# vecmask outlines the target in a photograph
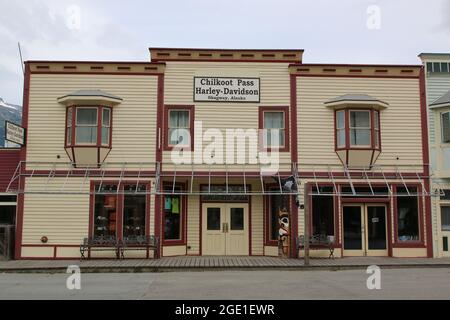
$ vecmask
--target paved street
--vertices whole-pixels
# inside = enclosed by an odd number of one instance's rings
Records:
[[[0,299],[239,299],[407,299],[450,299],[450,268],[409,268],[405,269],[381,269],[381,290],[368,290],[366,286],[367,274],[362,270],[320,271],[215,271],[151,273],[94,273],[81,275],[81,290],[67,290],[66,285],[67,274],[0,274]]]

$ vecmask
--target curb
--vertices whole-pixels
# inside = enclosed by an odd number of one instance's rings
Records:
[[[365,269],[372,264],[366,264],[362,265],[349,265],[327,266],[281,266],[272,267],[268,266],[252,267],[184,267],[118,267],[86,267],[80,266],[81,273],[151,273],[174,272],[200,272],[223,271],[273,271],[277,270],[288,271],[333,271],[356,270]],[[35,268],[31,267],[29,268],[1,268],[0,273],[44,273],[49,274],[66,273],[67,267],[49,267]],[[409,264],[405,265],[393,264],[379,265],[380,269],[397,269],[420,268],[450,268],[450,264]]]

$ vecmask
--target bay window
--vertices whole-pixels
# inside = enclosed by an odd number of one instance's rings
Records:
[[[109,147],[111,144],[111,110],[109,107],[95,106],[73,106],[67,108],[66,125],[66,146],[104,146]]]
[[[441,114],[441,118],[442,136],[442,142],[445,143],[450,143],[450,111],[448,111]]]
[[[365,149],[371,149],[380,150],[381,146],[380,135],[380,116],[379,111],[371,109],[364,110],[348,109],[345,109],[336,111],[335,120],[335,139],[336,149],[356,149],[360,148]]]

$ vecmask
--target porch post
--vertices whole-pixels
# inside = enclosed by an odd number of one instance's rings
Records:
[[[309,265],[309,240],[310,234],[309,236],[310,231],[309,224],[310,224],[309,219],[309,199],[308,188],[308,184],[305,183],[304,190],[304,265],[307,266]]]

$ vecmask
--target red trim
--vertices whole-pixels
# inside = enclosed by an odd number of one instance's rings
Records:
[[[151,65],[165,65],[165,63],[146,62],[144,61],[91,61],[78,61],[56,60],[28,60],[24,63],[29,64],[45,63],[58,64],[126,64]]]
[[[289,111],[289,106],[261,106],[258,110],[258,122],[259,130],[264,130],[264,112],[284,112],[285,138],[284,147],[278,149],[274,149],[275,151],[282,152],[289,152],[290,148],[290,134]],[[264,147],[261,140],[259,143],[260,146],[259,150],[270,151],[271,148]]]
[[[179,148],[185,151],[190,151],[194,150],[194,133],[195,105],[165,105],[164,110],[164,124],[162,136],[164,137],[164,151],[170,151],[174,149],[174,146],[169,146],[169,136],[168,132],[169,126],[169,112],[172,110],[185,110],[189,111],[190,128],[190,146]]]
[[[15,259],[20,259],[22,254],[21,248],[23,232],[24,203],[24,194],[20,193],[17,198],[17,205],[15,239]],[[25,130],[26,137],[25,141],[29,142],[28,135],[29,104],[30,88],[31,76],[30,67],[29,63],[25,63],[25,74],[24,78],[23,99],[22,122],[22,126]],[[20,154],[20,161],[26,161],[27,147],[26,145],[21,147]],[[21,176],[19,179],[19,189],[25,185],[25,177]]]
[[[292,136],[291,141],[291,158],[292,162],[298,162],[298,134],[297,129],[298,131],[297,124],[297,79],[294,75],[290,75],[290,97],[291,111],[291,132]]]
[[[347,78],[383,78],[404,79],[419,79],[419,76],[398,76],[390,75],[392,76],[384,75],[360,75],[350,74],[346,75],[336,74],[294,74],[295,76],[302,77],[326,77]]]
[[[428,114],[426,98],[425,70],[425,68],[423,65],[420,72],[420,79],[419,83],[420,89],[420,98],[421,118],[422,140],[422,150],[424,167],[423,168],[423,172],[426,177],[424,180],[425,190],[429,192],[431,191],[429,178],[430,174],[430,165],[429,167],[430,160],[429,153],[428,130]],[[425,214],[427,230],[427,236],[426,240],[427,246],[427,256],[431,258],[433,255],[432,223],[431,197],[425,197]]]
[[[278,241],[276,240],[272,240],[271,237],[271,199],[272,195],[265,195],[263,196],[264,206],[264,245],[267,246],[278,246]],[[275,184],[266,184],[265,186],[265,190],[272,190],[279,189],[279,187],[277,188]]]
[[[188,201],[186,195],[179,195],[181,202],[181,219],[180,224],[181,222],[180,231],[180,239],[164,239],[164,228],[162,228],[161,237],[162,241],[161,242],[163,246],[182,246],[187,244],[187,217],[188,209],[187,211]],[[166,226],[165,225],[164,203],[160,203],[160,212],[162,223],[162,227]],[[177,188],[181,188],[181,190],[186,190],[187,183],[176,183],[175,186]],[[172,184],[167,183],[163,183],[163,188],[166,187],[171,188]],[[161,196],[161,202],[165,201],[165,196]]]
[[[404,65],[398,64],[400,65],[394,64],[391,65],[387,64],[332,64],[312,63],[308,63],[306,64],[291,64],[290,67],[309,67],[320,66],[327,67],[325,66],[332,67],[393,67],[414,68],[418,68],[423,66],[421,65]]]
[[[272,60],[266,59],[268,60],[262,59],[188,59],[168,58],[164,58],[162,59],[152,59],[152,61],[157,62],[170,61],[191,62],[245,62],[254,62],[259,63],[263,62],[270,63],[287,63],[289,64],[294,62],[298,62],[298,60],[293,60],[289,59],[285,60],[278,60],[274,59]]]
[[[186,51],[190,52],[195,51],[211,51],[218,52],[222,51],[229,52],[280,52],[293,52],[295,51],[300,52],[304,52],[304,49],[229,49],[231,48],[226,49],[222,48],[183,48],[161,47],[149,47],[149,50],[166,51]]]
[[[418,241],[408,241],[400,242],[398,239],[398,207],[397,202],[398,198],[394,196],[393,203],[394,233],[394,237],[393,248],[425,248],[426,246],[424,240],[424,231],[425,213],[424,213],[422,197],[417,195],[418,216],[419,230],[419,237],[420,237]],[[408,188],[412,187],[416,187],[418,193],[422,189],[420,184],[407,184]],[[403,187],[403,185],[397,184],[392,184],[393,192],[395,195],[397,192],[397,187]],[[432,246],[431,242],[428,247]]]
[[[86,72],[66,71],[31,71],[31,74],[57,74],[62,75],[60,74],[68,75],[66,74],[91,75],[130,75],[149,76],[157,76],[161,75],[161,73],[157,73],[151,72],[153,73],[135,72]]]

